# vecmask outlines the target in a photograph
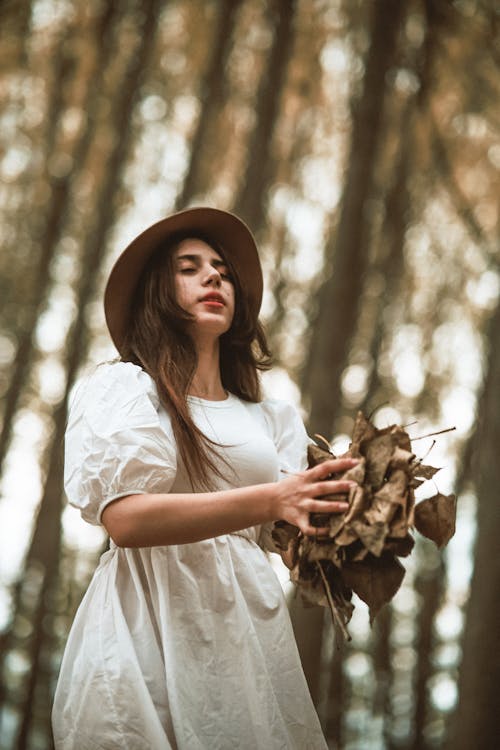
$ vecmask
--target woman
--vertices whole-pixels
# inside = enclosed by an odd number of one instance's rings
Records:
[[[304,471],[307,436],[296,410],[284,402],[261,400],[257,370],[267,365],[268,351],[258,317],[262,294],[262,271],[250,230],[234,215],[211,208],[194,208],[175,214],[145,230],[120,256],[111,273],[105,293],[106,321],[122,361],[99,366],[73,397],[66,437],[65,485],[68,497],[88,522],[103,525],[111,537],[110,550],[103,555],[73,623],[63,659],[54,702],[53,721],[56,749],[86,750],[105,748],[204,750],[327,748],[305,681],[280,585],[262,547],[271,544],[271,522],[282,518],[299,527],[303,534],[328,533],[310,526],[309,512],[343,512],[347,504],[315,497],[346,491],[351,483],[326,479],[330,473],[352,467],[353,460],[333,460]]]

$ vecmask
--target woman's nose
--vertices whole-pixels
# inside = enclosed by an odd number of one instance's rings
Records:
[[[214,266],[210,265],[207,270],[205,278],[205,283],[213,284],[217,286],[221,286],[221,276],[219,271]]]

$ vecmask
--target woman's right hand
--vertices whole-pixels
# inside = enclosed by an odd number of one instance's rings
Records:
[[[349,508],[348,503],[342,501],[317,499],[323,496],[349,492],[350,488],[357,484],[351,480],[342,480],[326,479],[329,475],[347,470],[358,464],[360,460],[348,458],[339,458],[325,461],[309,469],[290,476],[276,484],[276,493],[273,504],[273,512],[274,520],[285,520],[299,528],[304,535],[311,536],[328,536],[329,527],[316,527],[311,525],[310,518],[310,513],[319,513],[323,514],[344,512]]]

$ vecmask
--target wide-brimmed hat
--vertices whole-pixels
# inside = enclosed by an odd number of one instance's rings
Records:
[[[133,297],[141,274],[150,257],[161,244],[176,236],[200,235],[220,247],[227,259],[232,263],[241,279],[248,301],[251,313],[257,318],[261,306],[263,285],[262,271],[254,238],[248,226],[237,216],[227,211],[206,207],[195,207],[178,212],[150,226],[133,240],[119,256],[111,271],[104,294],[104,303],[106,322],[115,346],[120,353],[129,323]]]

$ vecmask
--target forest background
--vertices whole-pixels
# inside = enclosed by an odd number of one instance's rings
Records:
[[[138,231],[177,208],[203,203],[232,210],[244,218],[258,237],[267,286],[262,314],[274,351],[275,369],[264,380],[268,394],[293,400],[302,409],[310,434],[322,433],[339,453],[347,447],[357,409],[372,412],[377,425],[406,424],[412,437],[455,425],[456,431],[415,443],[415,452],[443,470],[418,490],[423,498],[439,490],[458,494],[457,533],[444,551],[419,537],[401,589],[369,629],[367,607],[357,599],[351,642],[337,649],[328,612],[291,599],[291,612],[306,674],[330,747],[351,749],[493,748],[497,720],[500,575],[497,550],[500,424],[499,191],[500,143],[500,10],[494,0],[14,0],[0,3],[0,208],[3,244],[0,260],[0,393],[2,400],[0,530],[0,748],[50,749],[50,705],[64,642],[76,608],[106,542],[102,529],[88,526],[65,501],[62,486],[62,448],[68,401],[76,379],[95,363],[116,356],[106,332],[101,301],[105,277],[121,249]]]

